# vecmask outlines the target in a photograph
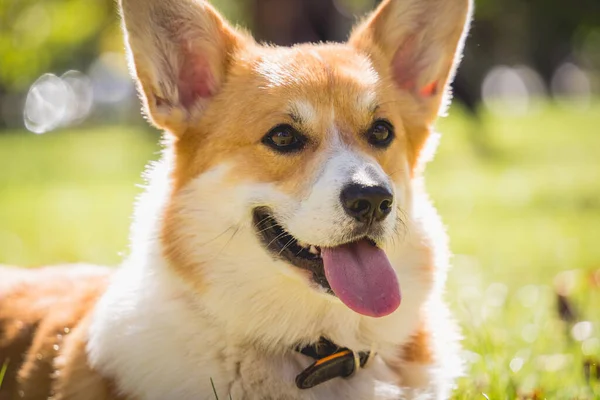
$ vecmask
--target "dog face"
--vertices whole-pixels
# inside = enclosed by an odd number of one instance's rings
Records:
[[[412,222],[413,181],[418,172],[419,160],[456,64],[469,14],[469,1],[387,0],[354,31],[348,43],[275,48],[258,45],[250,37],[230,27],[206,2],[187,0],[121,0],[130,61],[148,117],[155,125],[168,131],[172,158],[171,193],[164,210],[161,243],[168,263],[218,310],[228,320],[243,320],[274,306],[304,324],[316,315],[323,320],[332,307],[343,306],[362,316],[381,317],[396,311],[400,302],[397,268],[390,256]]]

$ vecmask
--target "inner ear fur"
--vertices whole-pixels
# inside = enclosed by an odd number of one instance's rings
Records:
[[[219,91],[229,68],[232,55],[240,48],[252,40],[229,25],[210,4],[201,0],[120,0],[119,4],[121,9],[126,48],[131,72],[137,82],[143,108],[148,119],[158,127],[177,134],[185,131],[190,124],[199,118],[211,100]]]
[[[449,102],[450,96],[448,87],[461,58],[464,40],[467,34],[472,11],[472,0],[384,0],[376,10],[354,29],[349,41],[353,46],[369,55],[382,75],[390,78],[401,95],[408,95],[416,100],[419,113],[423,114],[427,125],[433,122],[438,114],[443,111]]]

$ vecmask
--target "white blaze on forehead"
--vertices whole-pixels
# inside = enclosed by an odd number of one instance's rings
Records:
[[[293,74],[291,68],[286,68],[285,64],[277,62],[274,60],[266,59],[259,62],[254,68],[256,72],[265,78],[268,82],[266,86],[270,88],[283,86],[292,83],[298,82],[298,78]]]

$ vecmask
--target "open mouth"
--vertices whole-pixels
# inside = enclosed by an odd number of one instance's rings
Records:
[[[284,230],[267,208],[258,208],[254,210],[254,225],[263,244],[268,250],[276,256],[285,260],[296,267],[311,272],[313,280],[330,294],[335,295],[330,286],[325,275],[323,260],[321,256],[321,248],[317,246],[303,243],[299,241],[290,234]]]
[[[321,247],[317,245],[304,243],[300,241],[284,229],[267,207],[261,207],[254,210],[253,215],[256,231],[263,245],[270,253],[295,267],[309,272],[314,282],[331,294],[336,296],[349,308],[361,314],[373,317],[385,316],[397,309],[400,303],[400,289],[396,274],[384,251],[376,245],[372,239],[364,237],[351,242],[332,247]]]

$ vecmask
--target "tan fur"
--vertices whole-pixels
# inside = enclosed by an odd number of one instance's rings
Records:
[[[282,191],[291,195],[302,196],[309,190],[316,169],[323,158],[321,150],[328,142],[332,122],[327,117],[320,120],[294,122],[281,106],[297,99],[311,99],[318,111],[328,117],[331,106],[336,110],[335,121],[338,125],[345,143],[359,148],[374,157],[390,176],[402,176],[404,154],[410,151],[408,134],[402,131],[403,119],[396,109],[393,93],[385,87],[362,84],[361,70],[367,62],[367,56],[357,56],[356,51],[343,45],[314,46],[304,45],[289,49],[271,48],[252,48],[252,52],[237,55],[241,61],[233,64],[228,87],[214,99],[197,125],[174,135],[175,166],[172,174],[174,194],[192,179],[226,160],[238,165],[228,177],[233,184],[250,181],[275,183]],[[310,136],[312,141],[301,155],[282,158],[260,144],[260,140],[270,128],[279,123],[288,123]],[[185,216],[180,212],[181,207],[174,195],[167,211],[162,237],[165,242],[166,255],[180,271],[191,271],[192,261],[185,260],[186,250],[179,247],[177,224],[186,224]],[[397,139],[386,153],[374,150],[361,138],[373,119],[381,116],[388,116],[397,127]],[[270,68],[285,68],[295,80],[275,86],[256,71],[265,58],[277,54],[276,61],[269,60]],[[356,102],[339,101],[358,98],[369,90],[380,91],[381,104],[376,111],[359,109]],[[248,92],[256,92],[265,100],[256,107],[244,107]],[[343,68],[356,74],[348,76],[337,72]],[[239,110],[235,115],[226,111],[232,107]]]
[[[415,164],[421,151],[430,133],[431,126],[439,112],[443,114],[450,102],[451,96],[448,88],[462,55],[462,49],[471,16],[470,0],[424,0],[412,2],[392,1],[383,1],[380,7],[355,29],[350,39],[350,43],[360,49],[369,52],[379,71],[391,79],[394,71],[390,68],[394,55],[404,47],[411,47],[414,54],[410,55],[408,62],[417,68],[414,91],[399,91],[401,107],[408,117],[405,121],[406,127],[411,133],[409,140],[412,145],[412,159]],[[436,90],[430,98],[420,98],[417,94],[419,89],[436,81]]]
[[[169,330],[171,322],[190,343],[197,340],[208,348],[183,348],[180,359],[165,359],[165,365],[176,371],[182,357],[214,357],[205,364],[192,363],[181,378],[195,390],[196,373],[218,373],[222,380],[216,384],[221,393],[251,394],[249,398],[278,397],[274,390],[296,390],[285,386],[270,388],[281,383],[276,374],[298,367],[289,352],[293,342],[314,340],[327,331],[347,342],[340,343],[363,351],[377,339],[385,343],[378,365],[355,379],[356,388],[342,384],[315,389],[315,398],[333,398],[359,390],[371,400],[373,382],[384,378],[408,390],[430,390],[435,398],[446,393],[452,382],[435,375],[445,356],[440,336],[447,336],[453,352],[456,335],[440,296],[447,260],[445,231],[418,182],[435,119],[449,97],[448,86],[458,62],[471,11],[469,0],[387,0],[354,30],[348,43],[273,47],[256,44],[249,35],[230,26],[208,3],[198,0],[120,0],[128,56],[146,114],[155,125],[167,131],[164,168],[166,183],[141,201],[158,204],[136,215],[131,256],[121,277],[109,284],[110,271],[85,267],[28,271],[0,268],[0,362],[10,360],[0,399],[111,400],[154,397],[151,387],[174,391],[180,387],[162,387],[150,376],[164,364],[151,356],[189,343],[175,343],[179,331]],[[218,257],[240,229],[252,229],[248,216],[215,238],[197,217],[195,202],[209,201],[222,208],[236,200],[225,197],[240,187],[261,188],[300,201],[308,198],[320,173],[334,152],[345,149],[373,161],[396,187],[414,230],[385,248],[404,252],[397,258],[411,271],[409,291],[413,309],[404,310],[406,325],[371,319],[361,319],[307,287],[306,276],[295,270],[274,279],[289,298],[270,288],[256,296],[252,282],[219,295],[237,301],[246,288],[260,315],[239,327],[234,320],[246,317],[215,296],[220,309],[211,311],[207,301],[223,266]],[[290,124],[310,139],[301,153],[282,156],[260,143],[265,134],[278,124]],[[366,143],[365,133],[378,117],[391,121],[397,137],[384,152]],[[141,350],[125,344],[127,329],[136,331],[150,342],[165,345]],[[216,192],[198,196],[196,185],[209,179],[220,170]],[[261,251],[253,253],[252,272],[265,278],[265,270],[255,269],[271,260]],[[271,320],[272,301],[300,308],[284,309],[279,319]],[[312,325],[291,331],[293,316],[305,317]],[[252,247],[253,236],[239,247]],[[394,337],[396,330],[404,330],[400,339]],[[154,317],[166,326],[153,326]],[[166,310],[154,309],[154,300]],[[293,398],[312,398],[296,393]],[[265,320],[275,324],[264,329]],[[203,245],[213,251],[201,253]],[[234,252],[228,257],[245,257]]]
[[[402,347],[402,359],[407,362],[426,364],[430,363],[432,360],[432,351],[430,347],[430,333],[425,327],[421,327],[412,337],[409,343]]]
[[[55,399],[81,399],[110,400],[117,399],[109,394],[105,381],[88,368],[84,349],[86,325],[81,322],[87,317],[99,295],[103,292],[108,282],[109,270],[96,267],[74,266],[46,268],[28,271],[5,267],[0,268],[0,357],[0,364],[7,362],[8,369],[0,390],[0,399],[45,399],[51,397]],[[90,378],[85,378],[79,369],[85,369]],[[77,384],[77,392],[71,389]],[[84,397],[82,393],[89,393],[89,397]]]
[[[185,131],[190,120],[196,117],[206,105],[199,102],[188,110],[183,108],[181,95],[177,88],[180,68],[189,68],[198,63],[204,64],[212,74],[210,86],[213,91],[219,88],[230,63],[229,52],[233,52],[244,40],[248,40],[231,28],[209,4],[203,1],[189,0],[174,2],[164,2],[159,0],[120,2],[124,24],[127,24],[126,43],[129,47],[130,64],[137,77],[146,114],[159,127],[176,132]],[[200,60],[196,56],[196,50],[204,55]],[[157,25],[160,29],[154,30]]]

